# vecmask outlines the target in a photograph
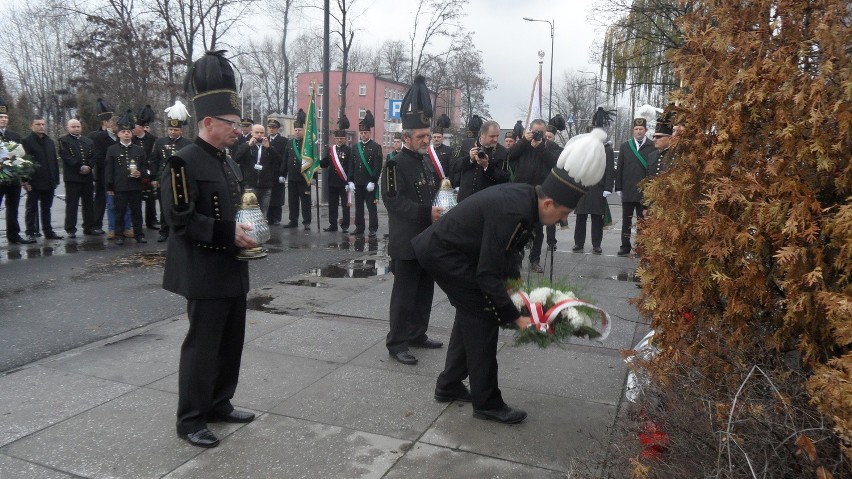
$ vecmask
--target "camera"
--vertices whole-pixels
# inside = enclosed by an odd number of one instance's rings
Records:
[[[533,131],[532,134],[532,139],[535,141],[542,141],[543,139],[543,133],[539,131]]]
[[[478,147],[476,155],[477,155],[477,158],[482,159],[486,159],[487,157],[487,155],[484,147],[480,146],[481,147]]]

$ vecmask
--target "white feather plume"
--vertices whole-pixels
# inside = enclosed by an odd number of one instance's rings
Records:
[[[191,116],[188,111],[186,107],[180,100],[176,100],[174,105],[164,110],[168,118],[184,122]]]
[[[636,109],[636,116],[644,118],[650,121],[655,120],[659,113],[660,115],[664,110],[653,106],[649,104],[644,104]]]
[[[606,166],[606,156],[604,145],[607,135],[606,131],[600,128],[595,128],[590,133],[577,135],[571,138],[566,144],[557,162],[557,168],[565,169],[571,177],[584,186],[591,186],[599,183],[604,174]]]

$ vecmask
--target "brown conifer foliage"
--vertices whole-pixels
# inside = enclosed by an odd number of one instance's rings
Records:
[[[852,196],[852,39],[852,11],[847,0],[707,0],[689,2],[694,9],[681,20],[684,43],[673,58],[683,88],[672,98],[678,103],[675,123],[683,127],[670,158],[673,167],[645,184],[645,198],[651,205],[637,236],[642,286],[639,308],[652,322],[661,351],[651,368],[657,386],[688,377],[691,385],[696,388],[716,432],[730,428],[731,411],[756,417],[773,413],[771,405],[735,404],[734,398],[755,364],[778,382],[799,381],[804,398],[802,410],[815,406],[837,437],[813,445],[804,432],[801,440],[774,438],[779,448],[793,447],[802,463],[812,463],[806,478],[832,454],[848,467],[852,442]],[[793,417],[784,390],[772,392],[786,418]],[[736,443],[736,434],[725,437]]]

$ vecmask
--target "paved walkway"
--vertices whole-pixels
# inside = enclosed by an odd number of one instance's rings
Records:
[[[183,314],[138,330],[38,361],[0,376],[0,479],[53,478],[316,478],[579,477],[602,454],[623,395],[626,371],[618,350],[629,348],[647,331],[627,299],[639,293],[633,278],[635,259],[616,257],[620,224],[604,232],[604,256],[592,255],[588,242],[585,254],[571,253],[574,217],[569,231],[558,231],[559,249],[555,254],[555,277],[563,277],[606,310],[618,316],[609,338],[602,342],[573,341],[564,348],[514,347],[510,331],[503,334],[499,351],[500,385],[507,403],[528,410],[529,418],[521,425],[505,426],[472,418],[470,404],[435,402],[432,397],[436,378],[443,366],[446,350],[416,350],[420,363],[412,368],[389,360],[384,344],[392,281],[381,248],[356,260],[319,269],[313,274],[281,279],[279,284],[252,290],[241,378],[234,405],[258,412],[258,418],[249,425],[213,424],[211,428],[224,439],[218,448],[203,451],[178,439],[174,431],[179,347],[188,324]],[[429,335],[447,343],[454,311],[437,288]],[[620,206],[613,200],[613,217],[620,218]]]

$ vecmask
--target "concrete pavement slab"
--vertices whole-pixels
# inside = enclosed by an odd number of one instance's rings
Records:
[[[554,479],[570,477],[564,473],[539,468],[482,455],[420,443],[418,443],[404,455],[394,466],[384,479],[407,479],[411,478],[426,479],[469,478],[484,479],[488,478],[537,479]]]
[[[5,447],[2,451],[11,456],[40,463],[59,470],[89,478],[105,478],[124,477],[138,479],[159,478],[200,453],[200,449],[180,440],[175,434],[175,408],[178,398],[173,394],[142,388],[76,416]],[[210,426],[221,438],[226,436],[242,425],[218,423]]]
[[[444,347],[437,349],[413,348],[409,349],[419,361],[417,365],[412,366],[402,364],[390,357],[384,341],[375,345],[352,360],[350,364],[420,375],[436,378],[439,373],[443,370],[446,356],[447,347],[449,340],[449,333],[443,333],[437,334],[430,331],[428,337],[444,342]]]
[[[408,440],[413,440],[420,436],[443,410],[447,405],[435,401],[433,397],[435,383],[433,378],[393,371],[350,365],[345,365],[277,406],[270,412],[310,420]]]
[[[574,349],[570,345],[564,349],[552,346],[544,350],[533,344],[516,347],[504,347],[498,353],[500,387],[514,388],[527,391],[544,393],[612,405],[616,405],[620,399],[626,376],[626,368],[619,354],[600,348],[590,348]]]
[[[248,342],[270,332],[297,321],[300,317],[269,313],[248,309],[246,316],[245,341]],[[185,337],[188,330],[189,323],[185,313],[164,320],[146,331],[152,334],[160,334],[166,336],[177,337],[182,342]]]
[[[22,460],[0,454],[0,479],[73,479],[73,476]]]
[[[590,435],[604,435],[613,422],[616,412],[616,407],[544,394],[501,387],[504,399],[508,404],[527,411],[529,415],[523,423],[516,425],[506,425],[473,418],[471,404],[453,403],[421,438],[419,442],[460,450],[543,468],[569,473],[575,468],[575,461],[590,455],[593,450],[600,449],[599,441],[604,444],[607,437],[590,437]]]
[[[258,338],[248,344],[253,348],[260,350],[281,353],[315,359],[344,363],[349,361],[386,337],[385,328],[373,327],[330,320],[307,318],[295,322]]]
[[[59,422],[135,389],[134,386],[100,379],[64,371],[59,371],[37,366],[25,368],[0,377],[0,447],[41,429]]]
[[[397,439],[329,425],[274,415],[265,415],[239,431],[222,447],[205,451],[168,475],[164,479],[204,478],[209,479],[230,479],[235,478],[268,479],[312,479],[317,478],[330,479],[381,478],[411,443]]]
[[[343,299],[321,307],[317,311],[322,313],[376,319],[385,321],[389,320],[389,306],[394,277],[390,275],[375,280],[366,288]]]

